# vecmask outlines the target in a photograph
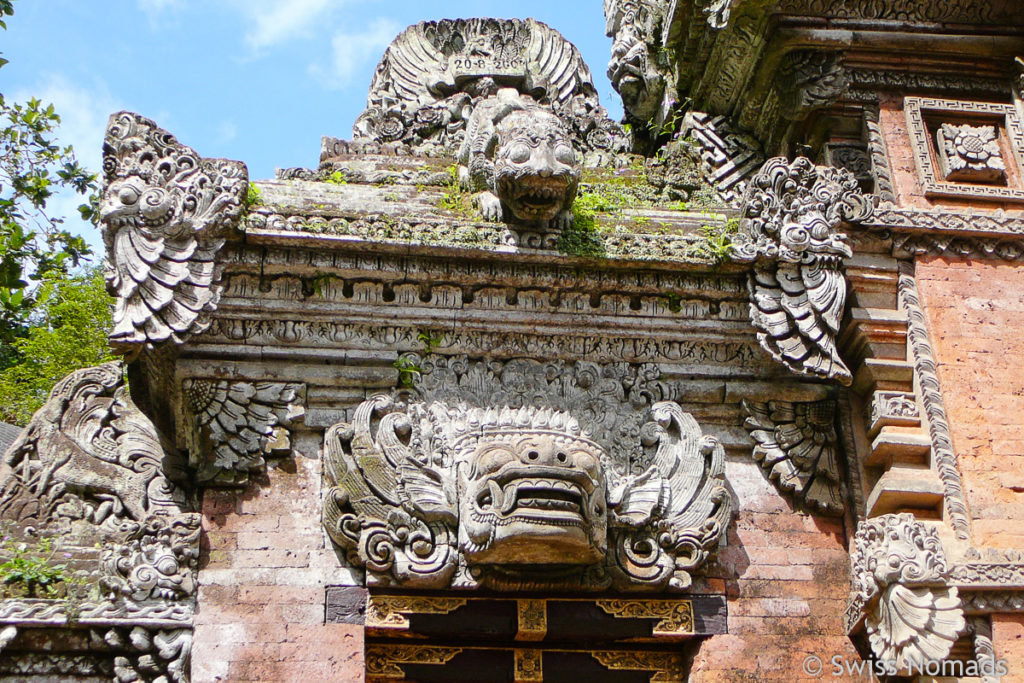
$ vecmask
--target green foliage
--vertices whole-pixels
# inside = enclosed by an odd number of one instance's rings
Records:
[[[336,170],[324,179],[324,181],[332,184],[341,185],[347,185],[348,181],[341,171]]]
[[[42,589],[44,597],[56,597],[59,584],[67,582],[73,579],[66,563],[55,563],[55,557],[58,551],[51,538],[43,538],[32,544],[17,542],[8,538],[2,546],[3,551],[10,556],[0,566],[0,583],[9,587],[18,586],[24,589],[26,597],[35,598],[38,590]],[[71,557],[66,552],[64,557]]]
[[[101,269],[97,267],[79,275],[67,276],[58,272],[49,272],[35,293],[37,303],[25,336],[14,340],[11,349],[17,360],[0,372],[0,420],[24,425],[34,412],[44,403],[53,384],[73,370],[98,364],[113,359],[107,344],[107,332],[110,328],[112,299],[106,292]]]
[[[693,252],[694,256],[712,261],[716,266],[727,260],[733,247],[732,236],[738,232],[740,223],[739,218],[733,218],[718,226],[703,225],[700,230],[701,240],[695,244]]]
[[[243,203],[243,208],[246,213],[253,207],[260,206],[264,204],[260,188],[250,181],[247,188],[247,193]]]
[[[448,211],[465,218],[474,217],[477,213],[472,201],[472,193],[466,191],[459,181],[457,164],[453,164],[447,168],[448,180],[443,194],[438,204],[439,208]]]
[[[561,252],[572,255],[594,257],[602,257],[606,255],[607,251],[598,231],[596,220],[596,213],[617,210],[617,206],[600,194],[585,192],[578,195],[572,206],[574,221],[571,227],[562,231],[559,235],[556,247]]]
[[[422,369],[412,358],[403,355],[398,357],[393,363],[393,367],[397,369],[399,374],[398,379],[399,386],[412,389],[422,373]]]
[[[31,318],[39,305],[38,284],[50,275],[66,275],[91,251],[83,239],[63,229],[64,218],[48,214],[47,203],[57,193],[68,189],[83,196],[86,200],[78,209],[84,220],[96,220],[96,177],[79,165],[71,147],[57,145],[54,138],[61,119],[52,106],[33,98],[24,103],[9,102],[0,93],[0,369],[18,360],[11,344],[28,333]],[[0,17],[12,16],[13,0],[0,0]],[[0,18],[0,28],[7,27]],[[0,58],[0,67],[7,62]]]

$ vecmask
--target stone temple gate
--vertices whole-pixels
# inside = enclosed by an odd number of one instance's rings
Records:
[[[206,158],[145,117],[126,111],[111,116],[103,146],[103,222],[108,286],[117,301],[110,343],[125,359],[65,377],[0,462],[0,510],[11,534],[70,553],[67,581],[54,597],[13,590],[0,603],[0,681],[588,681],[1024,680],[1024,397],[1024,275],[1023,8],[1010,0],[679,0],[605,0],[612,48],[608,73],[626,108],[625,122],[609,120],[578,51],[553,28],[532,19],[462,19],[420,23],[398,34],[380,60],[350,140],[323,137],[319,165],[252,182],[242,162]]]

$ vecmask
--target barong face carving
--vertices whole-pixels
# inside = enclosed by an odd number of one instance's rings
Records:
[[[572,223],[571,204],[576,195],[581,173],[581,168],[567,132],[558,117],[510,88],[503,89],[477,107],[471,116],[465,140],[459,152],[460,181],[479,193],[477,200],[484,217],[490,220],[502,220],[549,224],[563,229]]]
[[[657,402],[643,411],[647,419],[631,437],[647,462],[640,470],[618,437],[600,444],[569,412],[546,407],[475,407],[435,400],[402,403],[381,394],[359,405],[352,422],[336,425],[327,431],[324,468],[331,487],[325,500],[324,523],[329,534],[346,552],[351,563],[367,568],[367,584],[430,588],[479,586],[500,589],[553,588],[641,590],[684,589],[691,583],[690,571],[702,563],[724,531],[732,509],[724,483],[724,450],[715,439],[703,436],[695,420],[670,401]]]

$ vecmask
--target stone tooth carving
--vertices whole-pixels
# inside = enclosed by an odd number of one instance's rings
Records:
[[[802,156],[792,162],[780,157],[769,160],[749,185],[744,200],[742,233],[732,254],[737,261],[755,262],[749,281],[751,319],[763,348],[797,374],[808,374],[849,384],[853,378],[836,350],[835,339],[844,310],[846,294],[846,282],[841,269],[844,258],[852,255],[844,234],[836,230],[842,223],[868,221],[873,211],[872,201],[860,193],[856,179],[844,169],[817,167]]]
[[[756,444],[752,455],[779,488],[792,493],[796,499],[808,507],[830,515],[841,515],[845,508],[843,501],[838,456],[838,446],[835,425],[835,403],[830,400],[806,403],[775,401],[764,403],[742,402],[748,416],[744,424]]]
[[[273,453],[287,454],[291,451],[286,428],[303,416],[304,385],[291,383],[251,382],[194,379],[183,382],[183,391],[187,404],[186,415],[191,427],[186,431],[191,460],[197,471],[197,481],[227,485],[244,484],[250,472],[258,470],[265,465],[264,456]]]
[[[186,334],[204,329],[220,295],[220,274],[214,259],[228,229],[239,219],[248,185],[246,166],[240,162],[203,158],[151,121],[131,112],[119,112],[110,117],[103,147],[104,184],[99,211],[107,257],[105,266],[108,289],[116,296],[111,342],[125,350],[168,340],[180,343]]]
[[[630,120],[644,124],[664,116],[666,109],[666,77],[670,67],[661,50],[661,36],[665,15],[664,3],[659,1],[631,0],[605,0],[606,35],[613,38],[612,55],[608,65],[607,75],[616,91],[621,95],[624,107]]]
[[[608,449],[590,437],[570,413],[545,407],[472,407],[435,401],[400,404],[381,394],[358,406],[352,423],[342,423],[328,430],[325,445],[325,472],[332,487],[325,501],[324,523],[329,535],[346,550],[351,563],[368,569],[367,583],[431,588],[484,586],[508,589],[527,586],[570,586],[593,590],[613,585],[622,590],[685,588],[690,584],[690,571],[702,563],[723,532],[731,511],[723,475],[724,450],[714,439],[703,437],[696,421],[672,402],[655,403],[650,410],[650,420],[632,437],[650,451],[650,466],[636,474],[625,474]]]
[[[461,182],[479,193],[476,198],[485,219],[535,223],[564,229],[572,224],[571,204],[576,195],[581,169],[567,132],[557,116],[511,88],[504,88],[477,106],[470,119],[465,139],[458,155]]]
[[[917,522],[911,513],[886,515],[861,522],[854,538],[854,550],[851,557],[853,587],[847,625],[850,631],[864,618],[871,648],[878,660],[892,661],[901,669],[920,663],[942,660],[949,655],[954,644],[966,625],[960,598],[955,587],[947,587],[948,569],[944,552],[936,530]]]
[[[55,517],[90,525],[106,524],[115,528],[126,519],[141,523],[152,509],[175,509],[172,501],[174,486],[161,475],[164,453],[154,427],[132,402],[127,391],[120,362],[106,364],[73,372],[56,384],[47,401],[8,450],[0,464],[0,510],[4,519],[24,523],[44,524]]]
[[[511,87],[550,109],[562,120],[579,152],[611,152],[626,148],[626,139],[622,128],[610,120],[601,106],[588,69],[577,49],[556,31],[536,20],[474,18],[419,23],[408,28],[393,40],[378,65],[369,92],[366,109],[357,119],[353,130],[354,138],[379,143],[395,142],[452,151],[462,143],[473,110],[504,87]]]
[[[995,126],[974,126],[967,124],[956,124],[944,123],[938,128],[937,137],[940,166],[946,180],[953,181],[982,182],[995,182],[1005,178],[1006,166],[1000,150]]]

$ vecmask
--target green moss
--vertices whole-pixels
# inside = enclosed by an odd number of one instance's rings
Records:
[[[479,214],[473,204],[472,193],[466,191],[459,181],[457,164],[452,164],[447,169],[448,180],[443,194],[438,203],[439,208],[465,218],[477,218]]]
[[[338,185],[348,185],[348,180],[341,171],[335,171],[323,179],[325,182]]]
[[[732,238],[739,230],[740,222],[738,218],[732,218],[721,225],[715,226],[705,225],[700,228],[701,240],[694,245],[692,256],[699,258],[706,259],[717,265],[721,264],[728,259],[733,245]]]
[[[248,184],[246,196],[243,201],[243,211],[247,213],[252,207],[263,205],[264,203],[259,187],[250,182]]]

